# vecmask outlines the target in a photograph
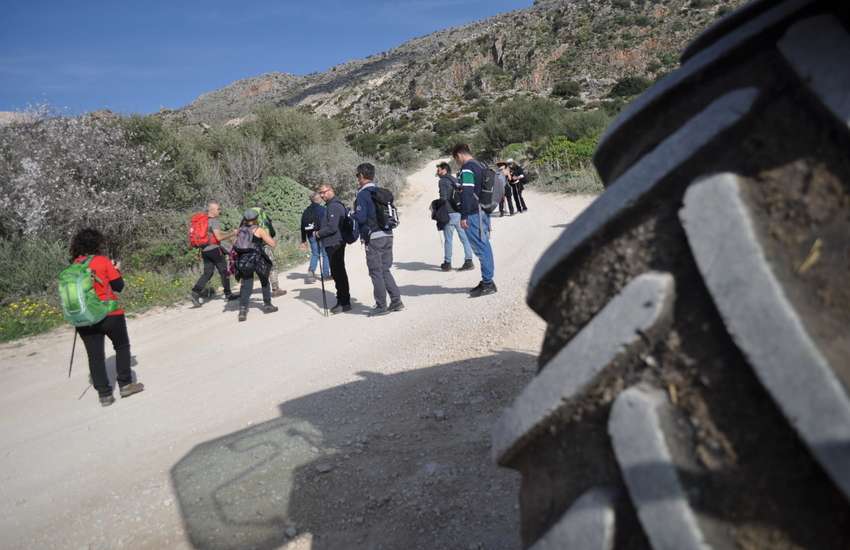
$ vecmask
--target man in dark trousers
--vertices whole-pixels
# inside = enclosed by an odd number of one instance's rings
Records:
[[[322,277],[327,281],[330,275],[329,266],[329,260],[324,248],[320,247],[316,238],[315,234],[321,226],[322,221],[326,216],[326,211],[325,207],[321,205],[322,199],[317,191],[311,197],[311,204],[303,211],[301,219],[301,243],[300,248],[306,252],[309,242],[309,249],[311,254],[308,271],[309,275],[306,281],[308,283],[314,283],[317,277],[316,272],[317,265],[321,267]]]
[[[523,197],[524,186],[527,182],[527,178],[524,172],[524,169],[512,159],[506,160],[510,170],[510,176],[509,180],[516,204],[518,214],[528,210]]]
[[[373,195],[377,188],[374,182],[376,168],[370,163],[361,163],[356,170],[356,176],[359,188],[355,202],[354,216],[360,230],[360,239],[365,245],[367,267],[373,286],[374,296],[376,304],[369,315],[377,316],[404,309],[399,289],[390,270],[393,262],[393,229],[378,226],[376,206]],[[389,304],[386,302],[388,293],[390,298]]]
[[[330,309],[332,313],[348,312],[352,309],[350,295],[349,282],[345,266],[345,251],[346,243],[340,231],[340,224],[346,214],[346,209],[342,202],[335,196],[334,188],[328,184],[322,184],[318,192],[326,204],[326,214],[320,228],[315,234],[328,256],[330,265],[330,271],[335,283],[337,303]]]
[[[473,252],[465,230],[460,227],[461,215],[452,200],[455,188],[460,185],[450,173],[450,167],[448,163],[442,162],[437,165],[436,175],[439,179],[438,183],[439,199],[446,201],[450,221],[443,227],[444,237],[444,262],[440,266],[443,271],[451,271],[451,264],[453,252],[453,245],[452,241],[453,235],[456,231],[464,250],[464,262],[458,271],[474,270],[472,258]]]
[[[466,230],[472,247],[480,262],[482,279],[478,285],[469,291],[471,297],[478,297],[490,294],[496,293],[497,289],[493,279],[494,275],[494,258],[492,248],[489,240],[490,228],[490,215],[480,208],[478,198],[481,193],[481,187],[484,180],[484,172],[487,168],[484,164],[474,158],[468,145],[464,144],[457,144],[452,151],[452,157],[461,167],[459,178],[462,185],[461,206],[461,227]]]
[[[202,249],[203,273],[192,288],[189,297],[195,307],[201,307],[203,300],[201,293],[217,269],[221,279],[226,300],[236,300],[239,296],[231,292],[229,277],[227,273],[227,257],[222,248],[221,241],[228,240],[236,236],[237,230],[226,232],[222,230],[219,218],[220,212],[220,204],[215,201],[210,201],[207,208],[209,240],[209,244]]]

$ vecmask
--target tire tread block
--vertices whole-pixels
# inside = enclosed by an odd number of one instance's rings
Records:
[[[828,15],[823,15],[804,20],[791,27],[778,44],[779,49],[799,77],[812,92],[845,128],[850,127],[850,69],[848,62],[850,58],[850,36],[838,19]]]
[[[666,333],[672,323],[675,294],[675,282],[671,274],[650,272],[636,277],[589,322],[544,368],[529,384],[497,421],[493,431],[493,456],[498,463],[505,464],[536,434],[542,431],[596,380],[598,376],[620,357],[634,353],[634,348],[648,338],[652,339]]]
[[[846,390],[808,333],[772,271],[757,237],[751,213],[740,195],[741,180],[737,175],[725,173],[713,176],[692,185],[686,193],[680,216],[698,267],[729,334],[752,366],[757,376],[791,424],[844,494],[850,499],[850,399]]]
[[[616,514],[615,509],[615,494],[611,489],[603,488],[595,488],[588,491],[578,498],[568,510],[548,532],[532,546],[530,550],[557,550],[568,549],[597,550],[613,550],[615,533]]]
[[[633,386],[620,394],[614,403],[609,420],[609,428],[615,454],[632,501],[644,530],[654,549],[703,550],[710,548],[679,480],[676,463],[667,444],[660,414],[667,413],[663,409],[669,407],[665,396],[661,391],[639,386]]]

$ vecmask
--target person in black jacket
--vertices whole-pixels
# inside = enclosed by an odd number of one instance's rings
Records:
[[[303,211],[301,219],[301,250],[307,251],[308,242],[311,254],[308,271],[309,275],[306,281],[308,283],[314,283],[316,279],[316,268],[320,265],[323,278],[328,281],[330,274],[329,258],[324,248],[319,246],[315,234],[321,226],[322,221],[326,215],[326,208],[321,205],[322,198],[317,191],[311,197],[311,204]]]
[[[340,231],[340,224],[346,214],[346,209],[342,202],[335,196],[334,188],[328,184],[323,184],[318,192],[326,204],[326,215],[315,235],[326,252],[329,259],[330,271],[335,283],[337,303],[331,309],[332,313],[346,312],[352,310],[350,294],[349,283],[345,265],[345,251],[346,243]]]
[[[515,200],[518,213],[524,212],[528,210],[523,197],[524,185],[528,182],[523,168],[512,159],[508,159],[507,162],[510,169],[510,176],[509,181]]]
[[[458,271],[474,270],[473,259],[473,251],[468,239],[466,232],[460,225],[461,215],[458,208],[461,204],[452,204],[455,190],[461,186],[450,173],[451,168],[448,163],[442,162],[437,165],[436,174],[439,179],[438,186],[440,200],[445,201],[448,211],[449,222],[443,226],[444,238],[444,261],[440,266],[443,271],[450,271],[453,252],[452,238],[456,230],[464,250],[464,262]]]

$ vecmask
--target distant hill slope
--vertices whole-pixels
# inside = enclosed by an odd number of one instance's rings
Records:
[[[745,2],[741,0],[537,0],[533,6],[411,40],[390,51],[338,65],[325,72],[299,76],[283,73],[270,73],[243,80],[205,94],[186,107],[167,115],[186,123],[234,123],[260,106],[299,106],[316,113],[341,118],[347,127],[370,131],[417,110],[419,119],[432,120],[434,116],[455,116],[469,111],[469,101],[481,98],[490,101],[523,93],[549,96],[556,83],[573,81],[578,84],[578,96],[584,103],[604,97],[621,77],[636,75],[654,78],[676,66],[681,48],[719,16]]]

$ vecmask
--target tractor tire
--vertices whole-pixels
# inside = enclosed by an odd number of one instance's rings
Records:
[[[789,0],[753,3],[715,25],[687,49],[680,68],[635,100],[607,130],[593,160],[607,188],[541,257],[532,274],[527,303],[548,323],[537,375],[499,419],[493,431],[493,455],[498,464],[521,472],[520,510],[523,547],[597,549],[850,548],[850,184],[850,6],[843,2]]]

